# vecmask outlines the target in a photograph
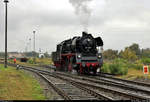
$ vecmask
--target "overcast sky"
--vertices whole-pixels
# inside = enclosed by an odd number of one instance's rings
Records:
[[[83,29],[80,23],[79,19],[77,15],[75,15],[75,10],[69,2],[69,0],[9,0],[8,9],[8,51],[25,51],[25,48],[29,42],[29,38],[31,38],[32,45],[28,44],[28,50],[33,50],[33,30],[37,31],[36,32],[36,51],[39,51],[39,48],[41,48],[43,52],[48,51],[49,53],[56,50],[56,45],[62,41],[73,37],[74,36],[80,36]],[[133,43],[138,43],[141,48],[150,48],[150,0],[92,0],[89,6],[92,10],[92,14],[89,20],[89,25],[88,29],[89,33],[92,33],[94,37],[101,36],[104,41],[104,49],[113,49],[120,50],[127,46],[131,45]],[[4,14],[5,14],[4,10],[4,6],[3,0],[0,0],[0,51],[4,51]]]

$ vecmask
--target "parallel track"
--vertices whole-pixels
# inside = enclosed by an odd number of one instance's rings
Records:
[[[132,100],[138,99],[139,100],[148,100],[150,97],[150,91],[140,89],[133,87],[128,86],[120,84],[116,84],[108,82],[100,81],[101,80],[96,80],[93,78],[94,79],[83,77],[75,76],[64,73],[57,73],[57,75],[62,75],[63,77],[66,76],[70,78],[74,78],[75,80],[72,81],[82,80],[78,82],[83,84],[83,85],[91,87],[95,89],[100,89],[100,90],[108,92],[113,94],[114,93],[120,96],[124,96],[119,98],[123,99],[121,98],[125,99],[123,98],[127,99],[125,98]]]

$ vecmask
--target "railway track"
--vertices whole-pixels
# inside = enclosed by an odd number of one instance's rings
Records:
[[[95,77],[88,76],[84,77],[86,76],[79,76],[81,77],[71,75],[69,74],[64,74],[65,76],[79,78],[83,80],[86,80],[91,82],[100,84],[109,85],[109,84],[115,86],[122,88],[126,88],[125,89],[127,88],[132,90],[141,91],[148,94],[149,97],[150,93],[150,84],[135,82],[137,81],[132,81],[120,79],[108,76],[107,77],[105,76],[99,76],[101,77],[93,76]],[[62,74],[64,73],[58,72],[58,74]]]
[[[137,87],[142,87],[140,88],[145,89],[146,87],[146,90],[150,90],[149,87],[150,89],[150,84],[149,84],[142,82],[133,81],[127,80],[122,79],[113,77],[102,75],[97,76],[99,77],[92,77],[97,79],[100,80],[107,81],[119,84],[124,84],[125,85]]]
[[[105,97],[109,97],[110,100],[130,100],[139,101],[143,101],[145,102],[150,101],[150,88],[149,90],[150,85],[149,84],[141,83],[134,81],[123,80],[121,79],[116,78],[106,75],[106,76],[102,74],[101,76],[93,76],[89,77],[72,75],[60,72],[53,72],[53,73],[49,71],[45,70],[45,71],[34,68],[28,67],[28,69],[33,69],[47,75],[51,75],[51,77],[59,78],[63,80],[65,80],[71,83],[71,84],[77,86],[75,87],[80,87],[81,89],[87,91],[85,90],[90,89],[89,94],[92,91],[96,92],[95,95],[96,97],[98,93],[99,93]],[[86,89],[82,89],[83,85]]]
[[[70,75],[65,73],[65,74],[61,72],[60,74],[60,72],[56,72],[55,75],[55,77],[65,80],[66,80],[71,83],[74,84],[74,83],[79,84],[87,88],[88,89],[90,89],[94,91],[98,91],[96,92],[99,93],[104,94],[113,99],[118,100],[134,100],[143,101],[143,100],[147,101],[149,98],[148,94],[150,93],[144,90],[135,89],[137,92],[144,91],[143,95],[147,94],[147,96],[137,95],[140,93],[136,94],[137,93],[133,91],[134,89],[134,88],[122,86],[120,85],[116,85],[111,83],[101,82],[97,80],[91,79],[93,78],[88,78],[88,79],[82,76],[83,77],[79,76],[81,77]],[[49,74],[51,72],[44,71],[45,74]],[[119,87],[125,89],[123,90],[119,89],[116,89]],[[34,69],[39,71],[41,70],[38,69]],[[124,91],[127,90],[129,91]],[[132,88],[132,92],[131,90]]]
[[[99,82],[100,81],[108,82],[121,85],[128,86],[131,88],[133,87],[134,89],[134,87],[137,88],[137,92],[139,88],[140,89],[142,90],[140,91],[145,91],[146,90],[150,91],[150,84],[149,84],[142,82],[133,81],[121,79],[113,77],[111,77],[115,75],[114,74],[104,73],[100,73],[102,74],[98,74],[98,76],[87,76],[83,78],[85,78],[90,77],[88,78],[92,78],[96,80],[96,78]],[[54,66],[50,66],[48,67],[47,65],[47,68],[52,67]]]
[[[94,91],[84,87],[84,86],[81,85],[76,83],[68,83],[68,80],[64,79],[63,80],[62,82],[62,78],[59,77],[55,74],[53,74],[49,72],[46,73],[45,71],[40,71],[42,70],[28,68],[24,67],[23,69],[34,72],[35,73],[42,77],[42,78],[50,84],[50,86],[52,86],[56,92],[60,95],[66,100],[113,100],[109,97],[107,97],[101,94],[97,93]]]
[[[91,87],[95,89],[100,89],[98,90],[107,92],[105,93],[106,95],[108,91],[110,95],[111,92],[113,94],[109,96],[113,98],[115,96],[113,95],[114,93],[117,94],[118,96],[122,96],[117,98],[118,100],[118,98],[122,100],[122,99],[126,99],[135,100],[135,99],[142,100],[146,100],[150,99],[150,91],[145,90],[136,88],[134,87],[132,87],[120,84],[116,84],[109,82],[108,82],[97,80],[93,78],[93,79],[85,77],[80,77],[66,74],[62,73],[57,73],[57,74],[65,76],[76,79],[73,81],[77,81],[77,79],[82,80],[78,82],[80,82],[84,84],[86,86],[87,86]]]

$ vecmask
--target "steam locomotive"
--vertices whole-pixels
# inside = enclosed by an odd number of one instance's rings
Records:
[[[57,45],[57,49],[56,52],[52,52],[52,62],[53,60],[55,67],[56,65],[56,70],[59,70],[67,72],[76,72],[82,74],[88,74],[93,73],[91,74],[96,74],[99,69],[100,72],[100,68],[101,68],[103,64],[103,60],[101,51],[103,46],[103,42],[101,38],[101,37],[94,38],[91,34],[89,34],[86,32],[82,32],[82,37],[78,36],[71,39],[66,40]]]

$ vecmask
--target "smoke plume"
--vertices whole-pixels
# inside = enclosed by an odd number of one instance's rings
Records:
[[[91,15],[91,11],[93,11],[89,8],[88,4],[93,0],[69,0],[69,1],[75,9],[75,14],[79,17],[81,25],[83,26],[84,31],[88,32],[89,19]]]

